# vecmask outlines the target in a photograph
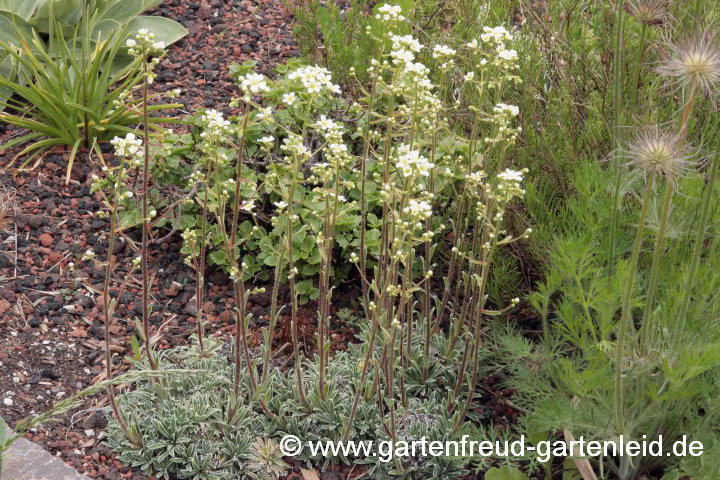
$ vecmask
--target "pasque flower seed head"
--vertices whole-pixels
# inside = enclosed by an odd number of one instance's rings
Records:
[[[625,3],[625,8],[627,12],[637,20],[637,21],[646,25],[660,25],[664,23],[668,16],[668,10],[667,12],[668,0],[631,0]]]
[[[674,181],[678,178],[688,176],[698,164],[697,151],[688,144],[680,134],[663,130],[656,125],[642,130],[636,135],[629,145],[626,151],[622,152],[628,160],[628,165],[642,170],[645,176],[656,175],[664,176],[670,181]]]
[[[684,42],[669,44],[670,51],[666,59],[661,62],[657,69],[658,73],[668,76],[681,86],[700,89],[709,94],[720,82],[720,50],[712,33],[705,32]]]

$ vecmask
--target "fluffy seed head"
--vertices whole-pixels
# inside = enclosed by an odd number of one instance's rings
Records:
[[[684,87],[693,87],[708,93],[720,83],[720,50],[715,41],[714,35],[706,32],[682,43],[670,44],[669,56],[657,67],[658,73],[669,77]]]
[[[625,3],[626,11],[637,20],[637,21],[646,25],[660,25],[664,23],[667,18],[668,14],[667,8],[668,4],[668,0],[631,0]]]
[[[642,130],[637,134],[629,145],[624,155],[628,160],[628,166],[639,168],[646,176],[657,175],[665,176],[668,181],[674,181],[678,178],[688,176],[694,170],[698,163],[697,150],[691,147],[680,134],[663,130],[656,125]]]

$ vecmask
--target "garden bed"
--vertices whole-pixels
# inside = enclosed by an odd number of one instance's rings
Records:
[[[100,203],[90,192],[90,176],[100,170],[84,161],[81,153],[74,165],[69,186],[64,181],[69,151],[59,149],[49,154],[37,169],[14,177],[4,169],[14,155],[13,151],[0,157],[0,186],[11,191],[17,208],[7,230],[0,235],[0,398],[12,401],[0,405],[2,416],[11,424],[20,419],[46,410],[54,403],[103,378],[102,316],[96,288],[102,284],[103,269],[79,260],[88,249],[103,257],[106,251],[108,223],[91,215],[100,209]],[[210,107],[224,109],[237,91],[227,69],[232,62],[256,60],[258,69],[269,73],[273,66],[297,55],[289,24],[292,19],[281,0],[231,0],[199,2],[172,0],[149,13],[169,17],[184,25],[191,34],[170,47],[157,72],[156,92],[180,88],[184,91],[178,100],[188,111]],[[117,461],[102,440],[106,419],[106,398],[98,397],[27,436],[93,479],[148,479]],[[184,344],[194,328],[194,275],[184,264],[179,253],[181,241],[178,233],[152,246],[153,267],[156,280],[153,296],[163,312],[154,319],[155,326],[168,321],[160,348]],[[111,332],[115,335],[117,360],[131,354],[130,335],[134,327],[129,319],[140,314],[139,287],[135,278],[125,276],[135,252],[121,243],[115,249],[117,265],[113,294],[118,296],[119,309]],[[235,327],[231,316],[232,290],[225,272],[214,270],[208,280],[209,293],[205,307],[208,332],[229,336]],[[257,323],[265,323],[269,298],[258,297],[252,307]],[[8,141],[20,130],[0,124],[0,142]],[[130,364],[119,361],[115,372],[125,371]],[[311,307],[306,308],[307,319],[315,317]],[[345,342],[345,335],[340,331],[338,341]]]

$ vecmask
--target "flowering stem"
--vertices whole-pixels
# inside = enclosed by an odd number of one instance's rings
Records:
[[[148,199],[149,195],[149,140],[148,97],[149,84],[148,77],[150,74],[147,59],[143,63],[144,72],[143,89],[143,133],[144,137],[143,188],[143,224],[141,253],[142,259],[142,295],[143,315],[142,320],[145,338],[145,350],[152,370],[157,370],[157,364],[152,352],[150,342],[151,336],[149,324],[150,307],[149,302],[149,292],[150,284],[148,266],[148,259],[149,215]],[[112,251],[108,254],[111,255]]]
[[[614,148],[619,150],[620,145],[619,134],[621,118],[623,90],[622,86],[623,78],[624,20],[624,0],[617,0],[615,4],[616,13],[615,26],[615,46],[613,72],[613,99],[614,113],[612,133],[612,144]],[[619,203],[620,189],[622,181],[622,170],[619,157],[615,164],[616,172],[616,179],[613,196],[613,203],[610,230],[609,260],[608,265],[611,274],[613,272],[614,266],[615,244],[619,218]]]
[[[111,224],[108,241],[108,256],[105,271],[103,289],[103,303],[105,352],[106,374],[106,380],[112,379],[112,368],[110,348],[111,344],[110,339],[110,319],[111,321],[109,290],[110,284],[110,274],[112,267],[112,253],[114,249],[116,238],[115,234],[117,227],[117,192],[116,191],[112,201],[111,216]],[[123,417],[121,416],[114,392],[113,384],[109,384],[107,390],[109,402],[114,416],[123,430],[126,438],[129,438],[129,431],[128,426]]]
[[[257,380],[251,364],[247,339],[247,334],[245,326],[245,318],[246,296],[244,282],[244,272],[242,266],[242,259],[236,255],[237,235],[240,207],[240,186],[242,179],[242,170],[244,162],[246,134],[249,116],[249,108],[244,115],[241,139],[237,155],[236,168],[235,195],[233,209],[233,214],[228,255],[232,264],[238,268],[239,273],[234,282],[234,288],[237,313],[235,347],[235,396],[239,395],[240,377],[240,349],[242,345],[253,392],[257,392]],[[266,346],[270,350],[271,344]]]
[[[287,226],[288,270],[288,278],[290,290],[291,302],[291,333],[295,366],[298,394],[304,406],[309,409],[309,404],[305,396],[299,349],[297,318],[297,313],[298,307],[296,294],[295,277],[295,270],[293,254],[293,227],[292,223],[293,213],[293,202],[295,190],[295,172],[300,172],[300,167],[296,153],[293,157],[294,163],[291,170],[291,180],[289,188],[287,212]]]
[[[649,335],[652,334],[651,324],[651,314],[654,304],[654,298],[657,286],[660,262],[664,244],[664,240],[667,228],[670,209],[673,196],[673,185],[671,181],[667,181],[666,191],[664,200],[662,216],[658,232],[656,237],[646,302],[642,321],[640,345],[643,350],[643,354],[647,353],[649,346]]]
[[[640,77],[642,69],[641,67],[642,61],[644,57],[646,47],[647,33],[647,24],[642,22],[640,37],[640,41],[638,53],[638,57],[636,67],[635,78],[632,85],[634,90],[633,91],[633,104],[636,105],[637,104],[639,88],[640,84]]]
[[[688,96],[683,109],[683,115],[681,128],[680,135],[683,140],[686,140],[688,135],[688,129],[690,118],[694,108],[695,103],[696,91],[696,87],[694,83],[690,88]]]
[[[618,435],[624,432],[625,421],[624,414],[624,399],[622,367],[624,354],[624,344],[627,331],[631,318],[632,297],[634,284],[638,261],[643,242],[646,217],[648,212],[654,177],[652,175],[647,181],[642,201],[642,210],[634,243],[630,261],[629,272],[624,294],[616,344],[615,401],[616,427]]]
[[[204,352],[204,338],[203,315],[204,285],[205,263],[205,241],[207,233],[207,216],[208,190],[207,185],[204,189],[202,212],[201,238],[198,256],[196,272],[196,300],[197,314],[196,318],[197,326],[198,343],[201,352]]]

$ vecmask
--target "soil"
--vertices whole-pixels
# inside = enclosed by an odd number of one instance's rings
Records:
[[[4,168],[11,161],[14,151],[0,157],[0,186],[13,193],[15,209],[6,230],[0,232],[0,414],[11,426],[21,418],[47,410],[56,402],[104,378],[102,299],[98,294],[105,274],[99,262],[81,260],[87,249],[94,252],[98,261],[106,260],[108,223],[92,215],[101,208],[98,199],[90,191],[91,177],[98,167],[76,160],[69,185],[64,184],[68,150],[56,149],[34,170],[13,175]],[[227,104],[237,91],[227,71],[231,63],[255,59],[258,70],[269,75],[274,65],[298,54],[290,29],[291,15],[281,0],[213,0],[199,1],[171,0],[149,13],[165,16],[180,22],[191,32],[185,39],[171,46],[157,70],[156,92],[181,88],[182,114],[207,107],[227,111]],[[116,459],[103,442],[108,406],[104,396],[97,396],[52,424],[36,428],[26,436],[93,479],[154,479],[134,471]],[[177,234],[151,245],[150,263],[155,279],[152,299],[155,306],[151,322],[154,328],[166,323],[158,349],[186,343],[195,328],[195,278],[179,254],[181,239]],[[131,241],[116,244],[111,292],[118,305],[110,331],[113,337],[114,369],[115,375],[129,369],[130,338],[135,330],[133,319],[141,316],[139,273],[131,270],[131,261],[137,254]],[[234,330],[232,288],[226,275],[219,270],[208,272],[205,308],[208,334],[230,336]],[[505,401],[510,392],[494,392],[491,379],[487,382],[489,412],[498,421],[512,421],[517,414]],[[257,339],[259,328],[268,324],[269,294],[253,299],[249,307],[253,315],[252,333]],[[301,337],[310,346],[314,332],[315,307],[309,304],[301,309]],[[342,349],[354,337],[352,328],[335,324],[332,335],[336,349]],[[0,124],[0,144],[19,134],[19,130]],[[346,478],[345,474],[325,472],[322,479]],[[276,337],[282,337],[288,330],[281,320]],[[288,478],[300,478],[298,466]]]

